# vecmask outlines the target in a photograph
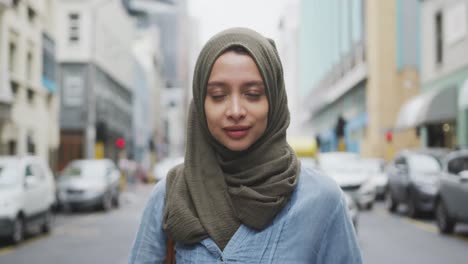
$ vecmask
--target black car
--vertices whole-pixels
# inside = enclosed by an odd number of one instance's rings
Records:
[[[440,181],[440,190],[439,195],[436,200],[436,222],[441,233],[449,233],[453,232],[456,222],[468,222],[468,207],[466,204],[468,200],[468,150],[459,150],[461,151],[456,151],[447,156],[443,163],[443,172]]]
[[[390,212],[394,212],[399,204],[406,204],[408,209],[408,215],[414,218],[423,212],[433,212],[435,207],[435,201],[438,194],[438,181],[442,168],[439,160],[426,149],[424,150],[402,151],[390,164],[387,171],[388,179],[388,191],[386,199],[387,208]]]

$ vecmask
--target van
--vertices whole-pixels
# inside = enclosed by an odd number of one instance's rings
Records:
[[[4,156],[0,158],[0,237],[4,237],[8,238],[15,244],[19,243],[23,240],[26,233],[33,227],[39,227],[42,232],[46,233],[50,231],[52,222],[52,208],[55,203],[56,198],[55,191],[55,181],[50,168],[43,159],[35,156]]]

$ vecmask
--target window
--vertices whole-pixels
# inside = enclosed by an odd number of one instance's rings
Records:
[[[9,48],[9,68],[10,72],[15,72],[16,70],[16,64],[17,48],[15,43],[11,42],[10,41]]]
[[[34,103],[35,91],[31,89],[28,89],[27,91],[27,95],[28,101],[30,104]]]
[[[16,141],[12,140],[11,139],[8,143],[8,154],[11,155],[16,155],[16,145],[17,145]]]
[[[19,86],[18,83],[17,83],[13,81],[11,81],[11,88],[13,96],[16,97],[16,94],[17,96]]]
[[[32,81],[33,73],[32,75],[33,69],[33,56],[32,52],[28,52],[27,55],[27,62],[26,77],[28,81]]]
[[[30,154],[36,154],[36,153],[35,149],[36,150],[34,141],[31,135],[30,134],[27,138],[27,152]]]
[[[458,174],[462,171],[467,171],[468,169],[468,157],[464,156],[466,157],[460,157],[450,160],[447,167],[449,173],[454,174]]]
[[[27,165],[25,173],[25,176],[28,177],[33,176],[33,170],[31,165]]]
[[[30,7],[28,7],[28,19],[31,24],[34,24],[36,16],[36,11]]]
[[[436,15],[435,18],[435,31],[436,51],[436,63],[438,64],[442,64],[443,60],[443,21],[442,12],[439,11]]]
[[[68,18],[69,22],[69,42],[72,43],[77,43],[79,42],[80,32],[80,15],[76,13],[70,13]]]

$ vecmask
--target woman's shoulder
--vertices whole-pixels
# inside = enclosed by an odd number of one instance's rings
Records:
[[[306,207],[313,207],[317,210],[323,210],[327,211],[332,210],[340,204],[343,197],[341,189],[333,179],[317,169],[310,168],[305,166],[301,166],[301,171],[295,197],[295,203],[299,208]]]

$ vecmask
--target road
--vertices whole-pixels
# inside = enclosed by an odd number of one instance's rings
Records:
[[[387,212],[383,204],[377,204],[372,211],[364,211],[360,213],[358,236],[364,260],[364,263],[377,263],[381,264],[392,263],[407,264],[422,263],[427,264],[454,263],[468,263],[468,227],[465,225],[459,225],[454,235],[446,236],[439,234],[433,219],[429,216],[414,220],[405,216],[405,208],[401,206],[396,214],[391,214]]]
[[[120,208],[107,213],[97,212],[82,212],[70,214],[58,214],[55,223],[55,227],[50,235],[41,235],[30,238],[24,243],[16,247],[0,243],[0,263],[10,264],[47,263],[100,263],[127,263],[128,254],[137,228],[143,208],[152,188],[150,185],[138,185],[122,195],[122,204]],[[449,236],[443,236],[439,234],[431,218],[412,220],[404,216],[404,207],[396,214],[389,214],[381,203],[377,203],[371,211],[364,211],[359,215],[358,238],[363,253],[364,263],[375,263],[384,264],[389,263],[410,264],[419,263],[429,264],[436,263],[468,263],[468,225],[461,225],[457,227],[457,234]]]
[[[72,264],[93,263],[127,263],[129,251],[137,229],[144,206],[152,188],[150,185],[137,185],[123,193],[121,197],[121,205],[119,209],[115,209],[109,212],[85,211],[67,214],[57,214],[52,233],[48,235],[33,236],[17,247],[4,244],[0,244],[0,263],[19,264],[35,263],[39,264],[62,263]]]

